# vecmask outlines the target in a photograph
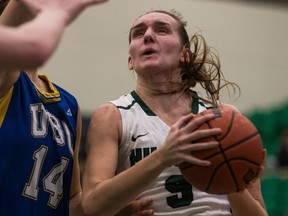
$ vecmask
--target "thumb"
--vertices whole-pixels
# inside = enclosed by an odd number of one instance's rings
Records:
[[[40,3],[41,5],[41,1],[39,0],[16,0],[25,7],[34,15],[38,14],[41,10]]]
[[[94,5],[106,2],[107,1],[109,0],[84,0],[82,1],[85,7],[87,6]]]

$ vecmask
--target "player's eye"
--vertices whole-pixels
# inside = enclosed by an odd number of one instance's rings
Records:
[[[159,28],[158,31],[160,33],[168,33],[168,30],[165,28]]]
[[[144,35],[144,31],[140,30],[136,30],[132,32],[132,37],[134,38],[138,38],[143,36]]]

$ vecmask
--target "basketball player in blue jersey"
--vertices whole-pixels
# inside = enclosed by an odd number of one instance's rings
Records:
[[[224,195],[214,195],[203,192],[196,189],[184,180],[177,166],[184,161],[201,166],[209,166],[211,162],[193,157],[190,153],[194,151],[216,147],[218,142],[200,142],[199,139],[219,134],[220,128],[197,131],[197,127],[204,122],[214,118],[213,114],[192,120],[194,115],[212,107],[221,106],[219,99],[219,90],[225,86],[239,87],[225,80],[221,72],[218,57],[212,53],[201,35],[195,34],[190,40],[185,29],[186,23],[174,13],[163,11],[151,11],[137,19],[130,30],[129,39],[129,52],[128,63],[129,69],[134,70],[137,75],[136,89],[130,93],[97,108],[91,119],[87,137],[87,159],[83,179],[83,196],[82,200],[84,211],[87,215],[112,215],[134,198],[151,200],[152,206],[147,208],[147,214],[159,216],[213,216],[227,215],[263,216],[267,215],[261,192],[259,176],[245,190],[235,193]],[[197,85],[202,86],[207,95],[197,93],[192,89]],[[106,211],[100,211],[99,206],[106,206]],[[262,157],[265,158],[265,150]]]
[[[34,68],[43,64],[54,51],[66,26],[84,9],[90,5],[103,2],[106,0],[45,0],[41,1],[25,0],[21,1],[10,1],[0,18],[0,75],[0,192],[0,216],[55,216],[82,215],[81,205],[81,191],[78,161],[78,153],[81,131],[81,116],[77,101],[71,94],[52,82],[44,75],[39,75]]]

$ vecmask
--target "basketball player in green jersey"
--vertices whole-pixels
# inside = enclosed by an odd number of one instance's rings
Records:
[[[184,161],[201,166],[209,166],[211,162],[194,158],[190,153],[194,151],[216,147],[218,142],[200,142],[199,139],[219,134],[220,128],[197,131],[197,126],[215,117],[209,114],[193,121],[193,115],[211,107],[220,106],[219,99],[219,91],[223,86],[230,85],[237,88],[235,84],[227,82],[221,73],[217,55],[213,55],[201,35],[194,35],[190,41],[185,28],[185,23],[173,13],[162,11],[153,11],[137,18],[130,31],[129,38],[129,52],[128,63],[129,69],[134,70],[137,75],[136,89],[130,93],[98,108],[93,114],[88,131],[87,140],[88,155],[83,178],[83,201],[84,212],[90,215],[112,215],[133,199],[151,199],[153,203],[151,209],[147,209],[151,215],[162,216],[189,216],[228,215],[263,216],[267,215],[262,197],[259,178],[255,179],[245,190],[235,193],[224,195],[213,195],[197,190],[186,182],[181,175],[177,166]],[[205,97],[192,90],[199,83],[209,95]],[[106,211],[100,211],[98,205],[107,206]],[[109,203],[103,202],[110,199]],[[105,198],[99,201],[99,197]]]

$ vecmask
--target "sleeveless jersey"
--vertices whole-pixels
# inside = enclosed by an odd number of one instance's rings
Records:
[[[208,216],[231,215],[230,206],[226,195],[212,195],[198,190],[185,181],[180,171],[175,165],[164,170],[158,177],[138,198],[149,197],[153,199],[154,216]],[[117,172],[118,173],[127,169],[151,153],[163,144],[168,134],[170,127],[161,120],[141,99],[134,91],[129,94],[121,97],[117,100],[111,101],[119,110],[121,114],[123,130],[122,138],[119,149],[119,154]],[[192,112],[195,114],[206,109],[204,103],[193,97]]]
[[[73,154],[76,135],[76,129],[78,109],[78,105],[76,99],[70,94],[58,86],[50,82],[47,77],[43,75],[38,75],[48,83],[53,93],[46,93],[37,88],[25,72],[22,71],[19,78],[4,97],[0,98],[0,193],[0,216],[69,216],[69,202],[71,181],[73,166]]]

